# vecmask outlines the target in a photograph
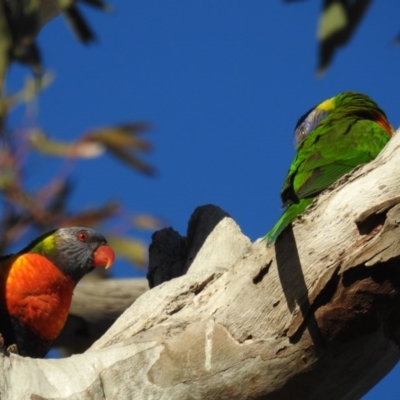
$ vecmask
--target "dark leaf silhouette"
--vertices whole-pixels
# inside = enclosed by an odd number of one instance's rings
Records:
[[[329,66],[337,49],[342,46],[346,45],[351,38],[354,32],[371,3],[371,0],[358,0],[354,1],[346,0],[325,0],[322,13],[320,19],[318,38],[320,43],[319,48],[319,63],[317,71],[317,75],[322,75]]]

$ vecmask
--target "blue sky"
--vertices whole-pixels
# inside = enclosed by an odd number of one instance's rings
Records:
[[[400,122],[400,114],[396,106],[400,80],[400,47],[390,46],[399,29],[400,3],[374,2],[349,45],[338,53],[323,79],[315,79],[317,46],[316,39],[317,23],[321,2],[312,1],[286,4],[282,1],[196,0],[116,1],[111,3],[116,11],[109,15],[81,7],[99,37],[98,42],[87,47],[77,43],[61,17],[53,21],[41,32],[39,39],[46,67],[56,73],[56,81],[40,97],[37,123],[56,139],[71,140],[90,127],[130,121],[149,121],[153,127],[148,136],[156,149],[144,158],[157,167],[158,173],[155,179],[141,176],[109,157],[79,162],[74,173],[76,188],[72,200],[72,208],[78,209],[100,204],[109,199],[121,200],[129,212],[153,214],[168,221],[169,225],[184,235],[190,215],[197,206],[212,203],[228,211],[253,241],[269,230],[280,215],[280,188],[294,154],[293,131],[297,119],[307,110],[321,101],[345,90],[357,90],[369,94],[386,112],[396,129]],[[365,399],[397,399],[400,388],[398,377],[400,369],[396,367]],[[41,184],[55,173],[50,159],[35,159],[31,187]],[[17,88],[28,71],[15,66],[9,76],[9,90]],[[114,274],[119,277],[143,275],[120,260],[115,265]],[[11,119],[14,125],[27,124],[20,111]],[[151,232],[139,233],[145,242],[149,242]]]

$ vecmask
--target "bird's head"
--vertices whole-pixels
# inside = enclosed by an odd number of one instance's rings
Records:
[[[45,233],[36,239],[19,253],[38,253],[47,258],[59,268],[64,274],[70,276],[76,283],[86,274],[96,267],[102,267],[109,268],[114,262],[115,255],[104,236],[92,229],[81,227],[70,227],[66,228],[62,228]]]
[[[296,125],[294,138],[296,147],[314,130],[321,124],[329,123],[343,119],[350,116],[360,119],[370,120],[375,122],[381,126],[391,138],[394,132],[393,128],[389,122],[383,110],[379,108],[376,102],[366,95],[355,91],[346,91],[324,101],[315,107],[306,112],[298,121]]]

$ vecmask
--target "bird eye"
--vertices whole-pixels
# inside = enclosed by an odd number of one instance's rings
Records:
[[[86,242],[88,238],[88,234],[85,232],[79,232],[77,238],[78,236],[78,240],[82,242]]]

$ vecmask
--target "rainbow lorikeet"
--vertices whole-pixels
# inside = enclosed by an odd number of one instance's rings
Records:
[[[48,351],[54,339],[58,336],[66,321],[72,298],[74,288],[81,278],[96,267],[102,267],[109,268],[113,263],[115,255],[104,236],[91,229],[79,227],[69,227],[51,231],[39,237],[18,253],[0,257],[0,330],[5,346],[16,345],[20,355],[34,357],[44,357]]]
[[[276,224],[267,234],[264,238],[268,244],[273,243],[288,225],[292,223],[312,202],[315,197],[334,182],[360,164],[369,162],[375,158],[387,143],[394,132],[384,113],[372,99],[366,95],[356,92],[344,92],[321,103],[302,116],[297,123],[295,130],[296,155],[286,177],[281,193],[282,204],[286,209]]]

